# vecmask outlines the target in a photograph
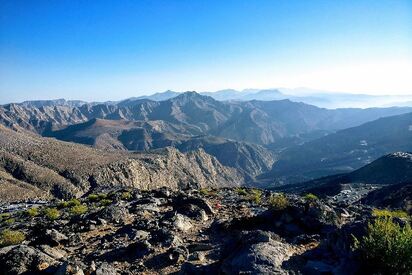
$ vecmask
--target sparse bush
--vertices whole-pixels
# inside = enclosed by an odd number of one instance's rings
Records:
[[[388,274],[409,274],[412,270],[412,230],[410,224],[406,224],[404,227],[393,221],[393,218],[389,216],[381,216],[368,224],[367,233],[360,241],[355,238],[355,248],[359,249],[368,269],[371,273]]]
[[[38,208],[34,207],[27,209],[25,212],[26,215],[30,217],[34,217],[39,215],[39,213]]]
[[[86,213],[88,211],[88,207],[86,205],[82,204],[80,205],[76,205],[71,207],[69,211],[71,213],[69,214],[76,215],[80,215]]]
[[[248,200],[253,202],[257,204],[260,204],[262,199],[262,191],[258,189],[251,189],[247,197],[248,197]]]
[[[273,209],[278,210],[282,210],[286,208],[289,204],[289,202],[285,195],[281,193],[277,193],[279,194],[272,194],[269,199],[269,204]]]
[[[372,211],[372,215],[375,217],[387,217],[409,219],[409,215],[405,212],[400,210],[396,210],[380,209],[373,209]]]
[[[87,200],[91,202],[95,202],[99,201],[99,197],[98,194],[90,194],[89,196],[88,194]]]
[[[77,199],[70,199],[72,200],[62,202],[57,205],[61,208],[67,208],[80,205],[82,203]]]
[[[201,188],[199,191],[200,195],[205,196],[209,196],[218,194],[215,192],[217,191],[212,189],[212,188]]]
[[[309,194],[305,194],[303,197],[306,201],[311,202],[313,202],[319,200],[319,198],[315,195],[311,193],[307,193]]]
[[[56,220],[60,217],[60,213],[58,209],[54,208],[47,208],[45,209],[44,210],[44,215],[45,215],[47,219],[52,220]]]
[[[13,224],[13,222],[14,224],[16,220],[14,218],[10,218],[4,221],[4,222],[9,225]]]
[[[108,197],[108,194],[103,193],[99,193],[98,196],[100,200],[105,199]]]
[[[203,188],[199,190],[200,195],[205,196],[207,196],[209,194],[209,190],[207,188]]]
[[[100,204],[103,206],[107,206],[113,203],[113,201],[109,199],[104,199],[100,201]]]
[[[0,222],[3,221],[4,221],[10,218],[11,216],[11,214],[9,213],[1,213],[0,216]]]
[[[102,200],[107,198],[107,194],[101,193],[97,194],[92,194],[88,195],[87,199],[89,200],[87,201],[94,202],[98,202]]]
[[[133,197],[132,196],[130,192],[123,192],[121,196],[121,199],[124,200],[129,200]]]
[[[237,188],[236,190],[237,194],[243,196],[247,196],[248,194],[248,193],[245,189],[241,188]]]
[[[25,235],[23,232],[19,231],[15,231],[6,229],[7,230],[2,231],[0,235],[0,246],[4,246],[15,245],[22,243],[25,239]]]

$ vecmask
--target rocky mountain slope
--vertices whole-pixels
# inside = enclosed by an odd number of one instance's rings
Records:
[[[354,274],[365,270],[365,262],[351,248],[353,236],[360,237],[365,233],[367,213],[371,210],[361,206],[353,206],[343,209],[332,205],[325,201],[309,201],[296,196],[285,196],[287,203],[280,207],[271,203],[272,193],[248,189],[206,189],[181,192],[163,188],[158,190],[147,191],[120,189],[101,190],[99,194],[91,194],[81,199],[62,202],[51,202],[43,205],[19,206],[1,215],[0,231],[17,235],[13,245],[0,248],[0,274],[24,274],[32,272],[43,274],[243,274]]]
[[[369,193],[366,197],[362,199],[362,203],[370,205],[381,208],[388,208],[403,209],[412,215],[412,179],[411,181],[402,183],[389,185],[373,191]]]
[[[43,138],[18,128],[13,130],[0,125],[0,175],[2,199],[10,200],[27,197],[63,197],[78,196],[92,189],[103,186],[126,186],[150,189],[165,186],[176,188],[211,186],[224,186],[237,185],[243,183],[244,179],[235,169],[224,166],[215,158],[200,149],[186,153],[182,153],[172,147],[148,153],[132,153],[116,151],[112,152],[94,149],[89,147],[72,143],[68,143],[48,138]],[[10,190],[18,190],[19,192],[10,192]]]
[[[163,121],[134,121],[93,119],[86,122],[72,125],[57,131],[50,132],[46,135],[62,140],[91,145],[100,149],[116,149],[136,151],[144,151],[172,146],[183,152],[188,152],[199,149],[202,149],[209,154],[216,157],[223,165],[236,168],[246,176],[252,179],[254,176],[270,170],[274,162],[274,155],[267,149],[259,145],[216,137],[208,136],[192,136],[190,127],[185,127],[175,124]]]
[[[401,208],[410,211],[411,196],[410,185],[412,182],[412,154],[404,152],[398,152],[386,155],[361,168],[349,173],[334,175],[296,184],[292,184],[274,189],[286,192],[290,192],[302,194],[308,193],[312,193],[322,197],[331,196],[335,196],[342,192],[346,192],[348,197],[354,189],[366,189],[364,201],[366,203],[381,207]],[[373,186],[379,190],[374,191],[369,186]],[[356,199],[360,200],[361,196]]]
[[[342,130],[299,146],[292,147],[283,151],[279,157],[279,161],[273,167],[272,171],[260,178],[270,181],[274,180],[276,184],[282,183],[282,180],[290,183],[308,180],[323,176],[352,171],[361,167],[384,155],[397,151],[412,152],[412,113],[383,118],[364,124],[360,126]]]

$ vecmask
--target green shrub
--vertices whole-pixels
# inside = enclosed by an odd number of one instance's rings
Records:
[[[309,194],[305,194],[303,197],[305,200],[311,202],[319,200],[319,198],[315,195],[311,193],[307,193]]]
[[[355,248],[359,249],[368,269],[373,273],[386,274],[409,274],[412,270],[412,230],[410,224],[403,226],[404,227],[393,221],[393,217],[384,216],[376,218],[376,219],[368,224],[367,233],[360,241],[355,238]]]
[[[248,193],[245,189],[241,188],[237,188],[236,190],[237,194],[243,196],[247,196],[248,194]]]
[[[100,200],[105,199],[108,197],[108,194],[103,193],[99,193],[98,196]]]
[[[13,222],[14,224],[16,220],[14,218],[10,218],[4,221],[4,222],[9,225],[13,224]]]
[[[375,217],[392,217],[409,219],[409,217],[408,213],[405,212],[400,210],[396,210],[380,209],[373,209],[372,211],[372,215]]]
[[[47,208],[45,209],[44,210],[44,215],[45,215],[47,219],[52,220],[56,220],[60,217],[60,213],[58,209],[54,208]]]
[[[88,195],[87,199],[91,202],[98,202],[102,200],[107,198],[108,195],[103,193],[98,193],[100,194],[92,194]]]
[[[34,207],[33,207],[31,208],[30,208],[25,211],[25,215],[29,216],[30,217],[34,217],[39,215],[39,213],[38,208]]]
[[[99,201],[99,197],[98,194],[90,194],[89,196],[88,194],[87,200],[91,202],[94,202]]]
[[[269,204],[273,209],[278,210],[282,210],[286,208],[289,204],[289,202],[285,195],[281,193],[277,194],[272,194],[269,199]]]
[[[15,231],[6,229],[7,230],[2,231],[0,235],[0,246],[4,246],[15,245],[22,243],[25,239],[25,235],[23,232],[19,231]]]
[[[100,201],[100,204],[103,206],[107,206],[113,203],[113,201],[109,199],[104,199]]]
[[[262,191],[258,189],[251,189],[247,197],[248,200],[253,202],[257,204],[260,204],[262,199]]]
[[[85,205],[81,204],[81,205],[72,206],[69,211],[71,213],[69,214],[76,215],[80,215],[86,213],[88,211],[88,207]]]
[[[8,219],[12,216],[11,215],[10,213],[3,213],[1,214],[0,215],[0,222]]]
[[[129,192],[123,192],[121,196],[121,199],[126,200],[130,200],[132,198],[132,194]]]
[[[57,205],[61,208],[67,208],[80,205],[82,203],[77,199],[70,199],[72,200],[62,202]]]

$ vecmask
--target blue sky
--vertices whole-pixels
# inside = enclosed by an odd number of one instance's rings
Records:
[[[210,91],[228,88],[242,88],[306,87],[347,92],[361,92],[375,94],[412,94],[412,1],[387,0],[353,1],[346,0],[326,1],[269,1],[198,1],[194,0],[136,1],[40,1],[0,0],[0,103],[30,99],[62,98],[92,100],[113,100],[171,89],[178,91],[192,90]]]

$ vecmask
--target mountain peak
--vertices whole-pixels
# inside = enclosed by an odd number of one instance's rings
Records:
[[[398,158],[400,159],[404,159],[407,160],[412,161],[412,153],[406,152],[396,152],[387,156],[391,157]]]
[[[192,100],[211,100],[215,101],[212,97],[204,95],[202,95],[194,91],[188,91],[183,93],[182,93],[177,96],[171,100],[181,101]]]

